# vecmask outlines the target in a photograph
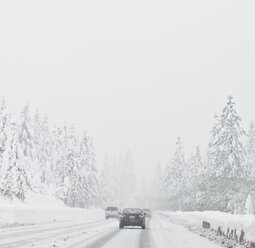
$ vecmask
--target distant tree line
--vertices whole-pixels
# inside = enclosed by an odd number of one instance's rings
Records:
[[[132,155],[130,151],[126,151],[124,155],[121,153],[118,158],[114,158],[110,159],[106,155],[104,162],[100,175],[100,180],[102,187],[102,199],[104,206],[115,205],[120,207],[129,206],[135,206],[136,200],[136,179],[134,167],[134,163]]]
[[[249,129],[246,133],[241,126],[241,119],[236,110],[233,98],[229,95],[227,103],[221,114],[215,117],[215,124],[211,132],[211,137],[206,155],[202,157],[199,146],[187,159],[184,153],[182,143],[180,138],[178,138],[175,147],[175,151],[171,159],[164,169],[159,165],[157,166],[154,179],[151,185],[152,199],[156,208],[175,210],[215,210],[241,214],[247,211],[251,211],[255,192],[255,127],[252,121]]]
[[[4,98],[0,105],[0,194],[11,201],[15,198],[24,201],[28,190],[36,193],[55,197],[62,200],[67,206],[85,208],[102,205],[101,198],[101,186],[98,177],[98,173],[95,167],[95,156],[93,144],[91,139],[85,131],[81,138],[77,134],[74,126],[50,127],[47,116],[42,115],[38,112],[32,115],[28,104],[24,107],[20,115],[19,119],[16,119],[8,112]]]

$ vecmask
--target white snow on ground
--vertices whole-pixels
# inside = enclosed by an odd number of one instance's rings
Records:
[[[29,226],[27,227],[20,227],[12,229],[5,228],[0,231],[0,248],[14,248],[18,247],[21,248],[34,247],[38,248],[61,247],[66,247],[65,245],[71,244],[70,248],[71,247],[76,247],[75,243],[81,239],[89,239],[92,237],[97,236],[103,231],[108,231],[114,225],[116,228],[116,221],[110,220],[111,221],[102,220],[98,221],[74,221],[59,223]]]
[[[199,212],[168,212],[166,211],[162,213],[168,216],[170,220],[174,223],[192,227],[193,226],[198,227],[202,227],[202,221],[206,221],[210,223],[212,228],[214,228],[216,231],[219,226],[223,229],[222,230],[226,232],[227,228],[236,229],[239,236],[242,229],[245,233],[245,239],[248,241],[255,241],[255,215],[235,215],[227,213],[211,211]]]
[[[145,230],[138,228],[127,228],[119,231],[117,220],[104,220],[104,210],[92,209],[88,210],[82,209],[69,208],[65,206],[59,201],[49,197],[30,194],[24,203],[17,201],[10,203],[4,199],[0,199],[0,226],[5,226],[6,228],[0,229],[0,246],[4,248],[19,247],[26,247],[46,248],[51,247],[82,248],[86,247],[90,248],[99,247],[109,248],[122,247],[153,248],[158,247],[163,248],[171,246],[173,248],[195,248],[199,247],[214,248],[220,247],[218,245],[189,231],[184,227],[176,224],[191,226],[201,227],[202,221],[207,221],[211,223],[212,227],[216,229],[221,226],[223,230],[228,227],[235,228],[240,232],[242,228],[246,233],[246,239],[254,240],[255,234],[255,216],[236,216],[229,214],[218,212],[170,212],[154,213]],[[21,226],[32,224],[31,226],[22,227]],[[13,224],[21,227],[11,227]]]
[[[0,229],[0,244],[1,248],[32,247],[44,248],[45,247],[62,247],[68,243],[73,243],[80,239],[96,236],[103,231],[107,231],[114,226],[117,227],[116,221],[106,221],[104,218],[104,211],[101,209],[83,209],[66,207],[62,202],[54,198],[41,195],[36,195],[31,193],[26,196],[26,200],[23,202],[16,200],[10,204],[9,200],[4,198],[0,198],[0,227],[5,227]]]
[[[56,199],[47,196],[32,194],[31,192],[27,197],[24,203],[16,201],[11,204],[6,199],[2,198],[0,200],[0,227],[12,225],[18,225],[33,224],[53,222],[60,221],[70,221],[80,220],[78,221],[87,220],[85,221],[94,220],[99,220],[104,218],[104,210],[93,209],[85,210],[87,209],[71,208],[67,207],[60,201]]]
[[[185,227],[173,224],[165,217],[159,214],[155,213],[152,218],[151,221],[147,221],[147,229],[143,230],[138,227],[126,227],[120,230],[118,228],[118,223],[113,223],[107,231],[104,226],[102,235],[99,231],[101,227],[98,227],[98,234],[91,239],[89,234],[88,239],[85,234],[85,236],[78,239],[77,242],[73,242],[66,246],[61,247],[74,248],[135,248],[196,248],[200,247],[207,248],[219,248],[220,246],[200,236],[188,231]]]
[[[152,219],[150,224],[152,229],[152,239],[155,245],[150,247],[168,248],[170,247],[173,248],[216,248],[220,246],[200,236],[189,231],[185,227],[178,225],[170,223],[169,220],[159,215],[154,215]]]
[[[107,220],[103,219],[95,221],[77,220],[62,222],[43,224],[37,224],[32,226],[0,229],[0,244],[1,248],[32,248],[48,248],[52,247],[71,248],[132,248],[197,248],[201,247],[206,248],[219,248],[220,246],[200,236],[188,231],[185,227],[174,224],[171,223],[167,217],[161,214],[153,213],[151,221],[147,220],[147,228],[145,229],[128,227],[123,229],[118,229],[118,221],[114,220]]]
[[[103,248],[120,248],[118,247],[127,248],[170,248],[168,247],[175,248],[219,248],[220,246],[187,230],[185,227],[173,224],[168,221],[165,217],[155,213],[152,218],[148,224],[147,229],[143,230],[139,228],[125,228],[115,237],[103,246]]]

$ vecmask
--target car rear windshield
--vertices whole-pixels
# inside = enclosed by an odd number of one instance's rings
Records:
[[[117,207],[107,207],[107,209],[105,210],[112,211],[117,211]]]
[[[127,214],[131,213],[140,214],[142,213],[142,210],[140,209],[125,209],[124,208],[123,213]]]
[[[150,211],[150,209],[143,209],[143,211]]]

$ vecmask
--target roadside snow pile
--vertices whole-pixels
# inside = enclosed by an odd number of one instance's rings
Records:
[[[221,227],[222,232],[227,233],[229,228],[229,230],[236,230],[238,238],[239,238],[243,229],[245,236],[244,236],[245,240],[255,242],[255,215],[234,215],[227,213],[210,211],[202,212],[167,212],[163,212],[163,214],[169,217],[170,221],[179,224],[184,225],[188,227],[194,227],[201,228],[203,221],[210,223],[210,227],[215,230],[218,230],[219,227]]]
[[[89,209],[71,208],[67,207],[59,200],[46,196],[33,194],[28,195],[24,203],[23,203],[18,200],[13,201],[10,205],[9,199],[4,198],[0,197],[0,227],[6,226],[19,225],[23,225],[43,223],[53,222],[58,221],[81,220],[95,220],[104,218],[104,214],[103,210],[93,209]]]

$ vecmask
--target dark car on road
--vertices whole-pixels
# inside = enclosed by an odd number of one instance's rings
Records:
[[[124,209],[121,216],[120,215],[119,225],[120,230],[126,226],[139,226],[143,229],[145,229],[145,215],[142,209],[134,208],[127,208],[125,209]]]

